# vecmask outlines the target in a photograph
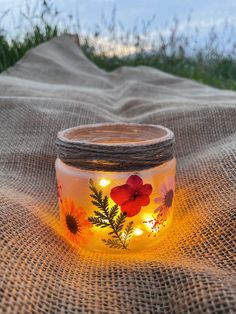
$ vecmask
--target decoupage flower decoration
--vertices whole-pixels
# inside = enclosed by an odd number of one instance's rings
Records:
[[[91,196],[92,200],[92,204],[98,208],[94,211],[94,215],[88,218],[91,223],[97,227],[102,228],[109,228],[110,230],[108,234],[110,236],[101,240],[110,248],[123,249],[127,250],[129,245],[129,241],[132,236],[133,230],[133,220],[126,224],[126,215],[120,211],[117,204],[110,206],[108,196],[103,196],[103,190],[98,190],[93,180],[91,178],[89,182],[90,183],[89,187],[92,193]]]
[[[143,180],[137,175],[132,175],[127,179],[126,184],[119,186],[113,188],[110,193],[111,198],[116,204],[120,206],[122,213],[126,213],[127,217],[131,217],[138,214],[143,206],[147,206],[150,202],[150,198],[149,197],[152,192],[152,188],[151,184],[143,184]]]
[[[87,241],[88,237],[92,235],[92,233],[90,229],[93,225],[87,220],[87,215],[83,208],[78,206],[71,200],[67,199],[63,199],[61,203],[61,220],[62,224],[63,232],[68,240],[77,245],[85,244]]]
[[[162,222],[166,220],[168,213],[168,212],[171,207],[173,202],[174,192],[174,180],[173,178],[169,178],[167,181],[160,186],[160,196],[159,196],[153,200],[158,204],[158,206],[154,212],[159,214],[159,218],[160,220],[160,217]]]

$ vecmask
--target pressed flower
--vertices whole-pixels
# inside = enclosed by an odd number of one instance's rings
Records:
[[[174,179],[170,178],[169,178],[167,182],[163,183],[160,188],[160,196],[159,196],[153,200],[158,204],[158,206],[154,212],[159,214],[158,215],[158,216],[161,222],[164,222],[167,218],[168,212],[171,207],[173,202],[174,192]]]
[[[61,222],[63,229],[64,235],[65,233],[66,238],[76,245],[80,245],[86,243],[88,239],[91,235],[92,233],[90,229],[92,226],[90,222],[88,220],[86,216],[86,212],[82,208],[78,206],[71,200],[67,199],[63,199],[60,206],[61,208]]]
[[[150,237],[153,233],[154,237],[156,237],[160,227],[161,221],[160,217],[159,216],[158,214],[155,218],[154,214],[151,219],[144,221],[142,222],[147,225],[151,230],[150,234],[147,236]]]
[[[111,191],[110,196],[115,203],[121,207],[121,211],[129,217],[131,217],[139,213],[141,209],[141,207],[146,206],[151,202],[149,197],[152,191],[152,187],[151,184],[143,184],[143,180],[137,175],[132,175],[127,179],[126,184],[120,186],[114,187]]]

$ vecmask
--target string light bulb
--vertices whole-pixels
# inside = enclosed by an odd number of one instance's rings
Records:
[[[100,180],[99,183],[100,186],[105,187],[109,185],[111,181],[103,178],[103,179]]]

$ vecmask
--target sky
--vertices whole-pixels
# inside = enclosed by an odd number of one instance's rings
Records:
[[[58,10],[66,14],[78,12],[81,23],[86,27],[92,27],[98,22],[99,22],[103,13],[109,17],[112,9],[115,5],[117,9],[117,17],[126,27],[130,27],[143,19],[148,20],[154,15],[156,16],[156,24],[164,26],[166,22],[171,21],[174,17],[178,18],[181,23],[185,21],[190,12],[192,12],[192,20],[201,27],[208,27],[215,24],[219,25],[220,24],[227,19],[231,20],[236,25],[236,0],[153,0],[51,0],[51,3],[57,6]],[[19,15],[19,11],[24,7],[25,0],[0,0],[0,17],[7,9],[11,9],[10,15]],[[5,17],[0,23],[5,25],[9,22],[9,18]],[[36,0],[28,0],[28,3],[33,4]]]
[[[236,0],[52,0],[49,2],[57,7],[62,17],[71,13],[76,14],[79,18],[80,23],[83,30],[94,29],[97,24],[101,25],[101,17],[103,13],[109,19],[114,6],[116,6],[117,16],[117,20],[124,25],[125,29],[129,29],[136,25],[141,25],[142,20],[148,21],[155,15],[155,19],[150,30],[150,32],[157,28],[163,32],[168,29],[173,21],[173,18],[177,18],[179,22],[179,28],[185,32],[198,27],[200,33],[204,35],[214,26],[222,33],[227,19],[228,23],[236,28]],[[19,13],[25,5],[25,0],[0,0],[0,27],[6,29],[9,37],[14,33],[17,25],[21,24],[23,19]],[[9,13],[2,19],[1,16],[8,9],[10,9]],[[187,18],[191,13],[191,22],[187,25]],[[28,0],[32,7],[36,0]]]

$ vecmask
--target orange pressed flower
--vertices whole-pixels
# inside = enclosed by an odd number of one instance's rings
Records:
[[[83,208],[82,208],[78,206],[71,200],[67,199],[63,199],[61,202],[60,207],[61,208],[60,215],[61,224],[63,229],[63,232],[67,239],[74,244],[78,246],[85,244],[92,233],[90,229],[92,226],[90,222],[88,221],[86,213]]]

